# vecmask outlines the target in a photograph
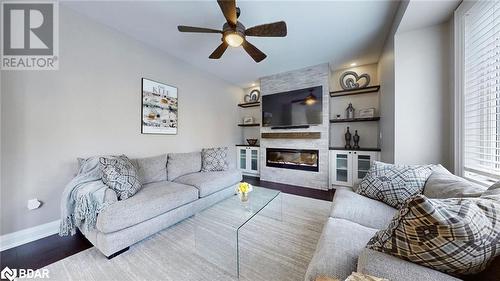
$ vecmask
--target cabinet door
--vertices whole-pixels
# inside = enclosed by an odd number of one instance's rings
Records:
[[[238,165],[238,169],[239,169],[243,172],[247,170],[247,152],[246,148],[242,147],[238,147],[237,160]]]
[[[334,151],[333,156],[333,167],[332,171],[333,179],[332,184],[346,186],[352,186],[352,152],[348,151]]]
[[[353,184],[357,184],[365,177],[367,173],[374,161],[378,160],[378,153],[376,152],[365,152],[355,151],[353,155]]]
[[[249,166],[249,170],[253,173],[257,174],[259,171],[259,164],[258,166],[259,158],[259,149],[253,148],[251,148],[246,151],[250,154],[249,160],[250,160]]]

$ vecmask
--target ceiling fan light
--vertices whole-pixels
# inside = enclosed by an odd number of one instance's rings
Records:
[[[231,32],[233,33],[229,33],[224,36],[224,39],[227,44],[232,47],[238,47],[242,44],[244,39],[240,34],[236,32]]]

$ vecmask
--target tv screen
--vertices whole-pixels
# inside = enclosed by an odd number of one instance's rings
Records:
[[[322,124],[322,86],[315,87],[268,95],[264,95],[262,98],[262,127],[280,127],[291,126],[314,125]]]

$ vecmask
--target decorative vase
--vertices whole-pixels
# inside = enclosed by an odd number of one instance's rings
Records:
[[[346,109],[346,119],[354,119],[354,109],[352,105],[352,103],[349,103],[348,107]]]
[[[349,127],[347,127],[347,130],[345,134],[345,143],[346,141],[345,148],[347,149],[351,149],[351,143],[350,145],[352,135],[351,134],[349,130]]]
[[[240,201],[243,202],[247,202],[249,199],[249,193],[247,192],[240,192],[239,195]]]
[[[354,147],[354,149],[358,149],[360,148],[359,145],[360,136],[358,134],[357,130],[355,130],[355,133],[353,137]]]

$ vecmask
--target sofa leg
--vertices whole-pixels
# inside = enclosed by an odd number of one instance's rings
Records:
[[[108,261],[109,260],[129,250],[129,247],[127,247],[109,256],[107,256]]]

